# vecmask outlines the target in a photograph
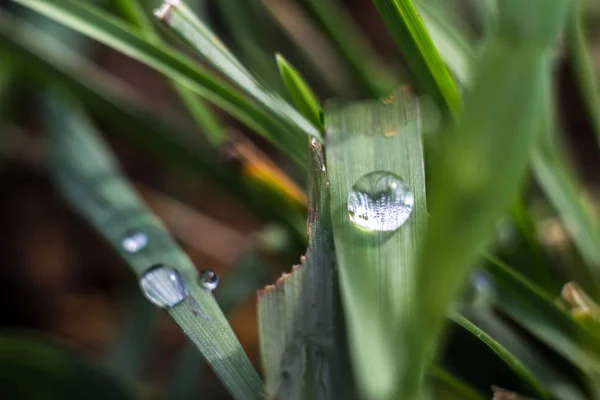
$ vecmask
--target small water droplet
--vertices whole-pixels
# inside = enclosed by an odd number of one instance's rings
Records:
[[[217,274],[211,270],[203,270],[200,274],[200,279],[199,277],[200,284],[211,291],[217,288],[219,282],[219,278]]]
[[[160,264],[150,268],[146,271],[140,279],[140,286],[145,297],[151,302],[159,307],[168,308],[173,307],[188,298],[189,294],[189,290],[185,281],[180,272],[173,268],[165,265]]]
[[[348,211],[350,220],[359,227],[368,231],[380,231],[387,232],[397,230],[409,217],[412,211],[414,202],[414,196],[407,183],[399,176],[387,171],[376,171],[365,175],[357,180],[348,196]]]
[[[148,243],[148,237],[146,233],[142,232],[135,232],[130,234],[123,238],[121,245],[127,252],[131,253],[135,253],[145,248]]]

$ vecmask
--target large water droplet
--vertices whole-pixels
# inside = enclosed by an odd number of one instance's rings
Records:
[[[145,248],[148,243],[148,237],[146,233],[142,232],[134,232],[124,237],[121,243],[123,249],[130,253],[135,253]]]
[[[211,291],[217,288],[219,282],[219,278],[217,274],[211,270],[206,269],[208,270],[205,270],[201,271],[199,279],[200,284]]]
[[[189,294],[188,286],[180,272],[171,267],[162,264],[149,268],[140,279],[140,286],[146,298],[151,302],[159,307],[168,308],[173,307],[188,298]]]
[[[350,219],[357,226],[368,231],[395,231],[408,219],[412,211],[414,202],[414,196],[407,183],[400,177],[390,172],[382,171],[376,171],[365,175],[357,180],[348,196],[348,211]]]

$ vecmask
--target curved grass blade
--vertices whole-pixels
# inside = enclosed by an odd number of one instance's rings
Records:
[[[551,64],[547,54],[565,19],[568,1],[556,0],[548,5],[546,0],[532,1],[518,7],[509,0],[501,3],[500,11],[503,21],[498,34],[488,45],[471,92],[467,96],[464,109],[457,123],[454,134],[439,159],[434,162],[431,173],[429,204],[432,216],[419,259],[414,294],[416,303],[421,311],[409,325],[410,333],[406,342],[407,350],[413,352],[414,369],[422,362],[428,364],[433,355],[444,323],[447,309],[462,286],[470,267],[494,233],[498,218],[505,213],[517,194],[525,172],[544,110],[543,101],[549,97],[550,73]],[[520,26],[528,13],[538,17],[534,25]],[[537,10],[543,5],[544,14],[538,15]]]
[[[587,48],[584,21],[585,15],[583,11],[584,5],[579,1],[574,1],[574,8],[568,28],[565,31],[565,37],[567,49],[569,53],[569,59],[572,65],[574,77],[579,85],[579,91],[582,96],[594,129],[599,145],[600,143],[600,86],[596,78],[597,74],[590,53]]]
[[[355,79],[365,93],[373,97],[387,96],[397,83],[393,73],[377,58],[364,37],[354,25],[344,10],[333,1],[311,0],[300,0],[299,3],[322,29],[329,39],[339,54],[346,62]]]
[[[45,36],[42,32],[25,24],[18,23],[0,11],[0,52],[4,51],[17,66],[39,78],[46,84],[63,88],[83,102],[88,110],[114,126],[118,127],[124,136],[135,142],[161,160],[202,173],[229,192],[237,196],[254,207],[255,211],[268,220],[280,220],[293,230],[303,242],[305,233],[302,222],[299,226],[297,221],[304,220],[303,203],[299,203],[288,193],[287,189],[276,185],[265,186],[253,181],[253,177],[249,175],[241,177],[229,166],[224,164],[215,151],[208,152],[201,147],[199,142],[186,132],[156,116],[156,113],[139,105],[141,96],[122,82],[98,69],[58,42],[46,37],[42,45],[37,38]]]
[[[449,116],[456,117],[461,105],[461,99],[455,84],[440,57],[420,17],[411,0],[373,0],[390,31],[395,39],[417,82],[419,89],[432,97],[440,109]]]
[[[600,367],[600,336],[577,323],[573,318],[562,309],[558,307],[551,296],[497,259],[488,256],[485,268],[493,278],[497,287],[495,303],[496,307],[557,352],[587,373],[593,375],[597,374]]]
[[[550,395],[550,391],[546,386],[532,371],[529,367],[515,356],[515,355],[478,326],[465,317],[456,313],[452,313],[450,317],[453,321],[471,333],[493,350],[520,378],[524,380],[535,393],[543,399],[548,399]]]
[[[176,81],[171,81],[172,86],[193,119],[209,142],[214,146],[220,146],[225,144],[227,139],[224,128],[221,124],[218,119],[194,92],[181,85]],[[159,44],[163,41],[156,32],[150,20],[147,16],[138,0],[112,0],[125,19],[129,20],[133,25],[139,28],[146,38]]]
[[[416,368],[409,352],[397,348],[404,340],[401,327],[412,322],[412,314],[418,307],[414,300],[414,259],[424,233],[427,216],[425,197],[425,183],[418,102],[411,92],[405,88],[393,96],[394,101],[354,103],[328,102],[325,107],[325,126],[327,134],[327,166],[331,182],[331,210],[342,297],[347,320],[351,353],[359,387],[364,397],[382,399],[410,398],[416,399],[425,370]],[[409,219],[395,232],[364,232],[350,221],[348,206],[348,196],[354,184],[363,176],[374,171],[390,172],[404,179],[413,192],[414,204]]]
[[[0,335],[0,392],[5,399],[57,399],[74,400],[78,399],[103,400],[107,399],[122,400],[136,400],[144,397],[131,382],[126,382],[111,371],[102,368],[96,365],[66,349],[43,342],[32,335],[23,334],[23,332],[4,333]]]
[[[313,140],[311,148],[311,159],[309,171],[309,215],[307,227],[309,240],[308,250],[300,265],[294,267],[292,272],[281,277],[275,285],[270,285],[258,293],[259,334],[262,361],[266,376],[268,397],[282,399],[356,399],[349,366],[341,307],[335,273],[335,258],[330,217],[327,178],[320,144]]]
[[[287,90],[291,97],[299,112],[305,116],[311,123],[322,131],[324,130],[321,118],[321,110],[319,102],[313,92],[296,69],[280,54],[276,54],[276,59],[279,69]]]
[[[141,62],[173,79],[229,113],[271,141],[289,156],[302,165],[305,159],[305,154],[290,142],[286,141],[287,136],[283,136],[282,132],[297,132],[299,128],[290,126],[277,119],[277,115],[268,112],[258,107],[213,73],[200,67],[188,58],[173,50],[159,46],[144,38],[137,32],[97,9],[69,0],[15,0],[15,2],[30,8],[75,30],[123,53]]]
[[[169,265],[181,273],[189,290],[189,296],[183,301],[166,310],[184,332],[196,345],[206,360],[236,399],[261,399],[263,385],[222,313],[210,291],[197,284],[198,273],[191,261],[181,250],[162,225],[145,207],[120,172],[115,160],[87,122],[77,111],[67,108],[54,99],[50,120],[52,127],[52,146],[51,170],[61,191],[72,204],[98,231],[140,277],[150,268],[157,265]],[[139,251],[129,251],[121,242],[133,232],[142,232],[147,238],[147,245]]]
[[[469,86],[475,59],[476,58],[475,49],[466,36],[439,2],[435,6],[431,1],[423,0],[415,0],[415,6],[440,56],[457,81],[464,86]]]
[[[260,83],[253,76],[225,46],[208,27],[204,24],[182,3],[176,3],[163,15],[159,15],[164,22],[203,56],[204,60],[228,78],[276,117],[286,122],[288,126],[288,136],[284,139],[290,142],[289,146],[296,148],[305,142],[306,135],[314,137],[318,140],[322,140],[320,132],[308,121],[276,93],[268,90]]]

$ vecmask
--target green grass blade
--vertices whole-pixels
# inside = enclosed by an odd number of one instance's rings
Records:
[[[411,0],[373,0],[398,45],[414,76],[419,89],[432,97],[440,109],[451,116],[456,116],[461,105],[461,99],[455,84],[447,69],[439,55],[420,17]]]
[[[549,399],[549,391],[545,384],[539,380],[529,368],[510,351],[475,324],[463,316],[452,312],[450,317],[453,321],[471,333],[488,346],[500,358],[522,379],[528,384],[533,391],[543,399]]]
[[[5,399],[55,399],[74,400],[79,399],[102,400],[106,399],[123,400],[135,400],[144,397],[135,387],[132,382],[125,382],[111,371],[102,368],[64,348],[43,342],[34,336],[18,332],[9,333],[3,332],[0,337],[0,392]]]
[[[147,269],[158,264],[165,264],[177,269],[183,276],[189,289],[190,298],[166,310],[184,332],[196,345],[218,376],[236,399],[261,399],[263,385],[210,292],[197,283],[198,273],[191,261],[181,250],[162,225],[146,208],[121,174],[115,161],[87,121],[76,111],[61,107],[55,99],[51,117],[52,129],[52,146],[51,169],[60,190],[78,211],[89,221],[128,264],[138,276],[142,276]],[[148,238],[148,246],[136,253],[127,252],[122,246],[122,239],[132,232],[144,232]]]
[[[277,54],[276,59],[279,69],[280,74],[285,84],[286,88],[296,107],[301,114],[322,131],[324,130],[321,120],[321,110],[319,102],[311,89],[299,73],[281,54]]]
[[[356,81],[361,87],[363,92],[373,97],[380,97],[388,95],[394,88],[397,82],[392,71],[385,67],[381,61],[377,59],[366,40],[347,15],[344,9],[334,1],[310,0],[300,0],[299,4],[306,10],[327,36],[354,76]]]
[[[497,288],[495,298],[495,306],[564,357],[588,373],[592,373],[598,370],[600,358],[600,336],[578,324],[570,315],[556,305],[554,298],[510,268],[495,258],[488,257],[488,261],[485,265],[486,270],[492,277]]]
[[[415,291],[416,303],[421,311],[410,325],[411,333],[407,342],[407,351],[414,352],[413,363],[428,363],[433,355],[444,323],[447,308],[458,293],[473,262],[495,232],[497,219],[505,213],[518,193],[539,128],[539,122],[544,111],[543,102],[550,94],[548,88],[550,81],[550,60],[548,52],[566,16],[565,7],[568,2],[557,0],[550,4],[533,1],[518,7],[509,0],[502,3],[501,10],[503,21],[497,36],[488,44],[471,91],[466,98],[464,109],[452,137],[445,144],[444,153],[434,162],[431,172],[429,204],[432,217],[420,257]],[[535,16],[536,24],[521,26],[529,12]],[[555,30],[550,30],[543,22],[546,18]],[[535,14],[541,6],[547,15]]]
[[[424,233],[427,218],[423,161],[418,102],[409,90],[397,92],[392,103],[372,102],[347,104],[332,102],[325,105],[325,126],[327,134],[327,166],[331,182],[331,209],[342,296],[346,314],[350,343],[358,384],[364,397],[381,399],[414,398],[425,370],[414,367],[412,359],[403,351],[392,351],[398,342],[405,342],[400,328],[409,322],[410,316],[418,307],[414,302],[414,259]],[[411,189],[414,196],[414,205],[409,219],[396,232],[363,232],[350,221],[348,210],[348,196],[357,179],[374,171],[387,171],[402,177]]]
[[[600,144],[600,86],[596,78],[597,74],[594,65],[591,52],[586,45],[585,33],[583,5],[581,1],[574,1],[574,8],[569,26],[565,31],[565,36],[566,46],[569,53],[569,59],[572,65],[573,75],[578,84],[578,88],[583,98],[585,105],[599,144]]]
[[[555,144],[547,142],[537,148],[532,158],[532,165],[537,180],[548,198],[559,214],[572,238],[575,245],[586,262],[586,265],[596,287],[600,287],[600,231],[594,219],[584,203],[582,196],[583,188],[574,175],[567,167],[565,158]]]
[[[433,5],[431,1],[423,0],[415,0],[415,5],[440,56],[457,81],[464,86],[469,86],[476,55],[475,46],[469,41],[467,36],[455,22],[444,8],[443,4]]]
[[[75,30],[123,53],[166,75],[229,113],[271,141],[297,162],[303,164],[306,155],[282,136],[281,132],[287,132],[286,125],[272,114],[258,107],[213,73],[199,66],[188,58],[173,50],[164,48],[144,38],[140,33],[99,10],[71,0],[15,0],[15,2],[30,8]]]
[[[277,117],[286,122],[290,131],[286,140],[291,142],[290,146],[297,147],[304,143],[307,135],[314,137],[321,141],[322,137],[319,131],[290,105],[276,93],[267,89],[253,77],[250,73],[225,46],[206,25],[195,16],[182,2],[170,8],[162,20],[203,56],[204,60],[233,82],[240,88]]]
[[[264,286],[273,275],[270,267],[254,256],[248,255],[237,262],[232,271],[219,286],[215,293],[215,297],[224,314],[228,316],[235,307],[255,294],[256,290]],[[181,351],[165,396],[166,399],[189,400],[194,400],[198,398],[198,391],[200,387],[199,376],[206,364],[193,344],[187,343]]]
[[[195,93],[175,81],[171,81],[172,85],[184,105],[208,141],[215,146],[220,146],[226,143],[227,138],[223,127],[217,118]],[[138,0],[112,0],[122,15],[141,31],[148,39],[160,44],[162,41]]]
[[[260,192],[251,177],[240,176],[229,166],[223,164],[214,151],[209,152],[202,148],[197,140],[185,131],[156,116],[156,113],[140,105],[142,96],[120,81],[96,68],[70,49],[46,36],[41,44],[39,38],[44,37],[44,33],[23,23],[19,23],[0,12],[0,51],[9,56],[16,66],[42,80],[44,84],[61,87],[81,101],[94,116],[100,117],[113,127],[117,127],[124,137],[131,140],[160,160],[165,161],[179,168],[183,167],[196,173],[201,173],[226,190],[242,199],[266,220],[279,220],[297,232],[300,238],[304,237],[303,227],[296,228],[297,221],[304,219],[303,209],[291,203],[285,192],[276,186],[261,186]]]
[[[335,258],[330,218],[327,178],[320,144],[313,140],[311,148],[311,160],[309,170],[309,213],[308,226],[309,247],[299,266],[295,266],[292,272],[281,277],[275,285],[270,285],[258,293],[259,335],[262,362],[266,377],[268,397],[282,399],[355,399],[347,353],[343,322],[335,273]]]

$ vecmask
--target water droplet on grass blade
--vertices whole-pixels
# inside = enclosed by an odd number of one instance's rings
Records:
[[[350,220],[359,227],[368,231],[375,231],[388,232],[397,230],[409,217],[412,211],[414,202],[414,196],[407,183],[399,176],[387,171],[376,171],[365,175],[357,180],[348,196],[348,211]]]
[[[140,279],[140,286],[144,295],[149,301],[158,306],[164,308],[171,308],[185,300],[189,295],[189,290],[187,284],[179,271],[171,267],[162,264],[149,268]]]
[[[200,274],[199,280],[200,284],[211,291],[217,288],[219,282],[219,278],[217,274],[214,272],[210,270],[203,270]]]
[[[130,234],[123,238],[121,244],[124,250],[130,253],[135,253],[145,248],[148,243],[148,237],[146,233],[140,232],[135,232]]]

